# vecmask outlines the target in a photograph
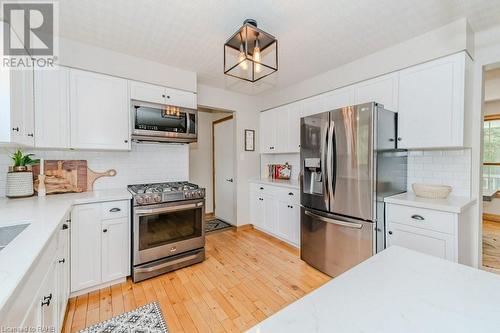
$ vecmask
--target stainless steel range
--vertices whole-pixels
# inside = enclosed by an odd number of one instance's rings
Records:
[[[139,281],[205,260],[205,252],[204,248],[205,242],[205,190],[197,185],[186,182],[169,182],[163,183],[132,185],[128,186],[128,190],[133,194],[132,231],[132,277],[134,282]]]

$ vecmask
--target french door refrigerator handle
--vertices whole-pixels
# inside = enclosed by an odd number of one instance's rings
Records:
[[[324,132],[324,136],[321,147],[322,147],[321,156],[321,171],[323,175],[323,179],[324,199],[326,204],[329,205],[329,194],[327,185],[328,181],[328,172],[326,163],[327,159],[327,153],[329,148],[328,144],[329,132],[329,126],[326,126]],[[312,180],[311,182],[311,194],[312,192]]]
[[[330,200],[330,211],[333,200],[334,196],[334,192],[333,181],[334,181],[333,174],[333,168],[332,164],[333,154],[333,146],[334,126],[334,121],[330,120],[329,125],[327,143],[328,141],[327,150],[327,159],[326,163],[327,173],[327,183],[328,193]]]
[[[341,221],[334,219],[329,218],[318,215],[306,210],[305,214],[311,217],[322,221],[328,223],[335,224],[341,226],[357,229],[360,229],[364,226],[361,224]]]

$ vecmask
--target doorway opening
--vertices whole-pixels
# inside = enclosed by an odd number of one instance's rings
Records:
[[[483,127],[483,155],[482,168],[483,212],[482,235],[482,266],[486,269],[500,273],[500,63],[486,67],[484,74],[484,93],[483,108],[484,112]]]
[[[206,188],[206,218],[217,231],[229,225],[236,225],[236,170],[235,115],[230,111],[198,107],[198,142],[190,144],[189,161],[189,169],[190,181]]]

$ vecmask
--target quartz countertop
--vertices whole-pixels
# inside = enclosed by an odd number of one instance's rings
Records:
[[[291,188],[295,189],[299,189],[300,187],[298,180],[292,180],[294,179],[287,180],[281,179],[261,178],[257,178],[255,179],[250,179],[249,182],[251,183],[255,183],[267,185],[277,186]]]
[[[58,226],[73,205],[131,199],[131,194],[125,189],[107,190],[55,195],[15,199],[0,198],[0,227],[26,223],[30,225],[25,229],[4,248],[0,253],[0,311],[19,285],[26,274],[35,262],[49,240],[56,231]]]
[[[379,332],[383,333],[416,332],[496,332],[500,326],[500,276],[495,274],[462,265],[396,246],[392,246],[330,281],[318,289],[298,300],[247,331],[252,333],[297,332]]]
[[[445,199],[433,199],[417,197],[413,192],[406,192],[398,195],[387,197],[383,200],[387,203],[397,204],[402,205],[429,209],[442,211],[454,213],[461,213],[474,204],[475,204],[476,200],[471,198],[455,196],[450,196]]]

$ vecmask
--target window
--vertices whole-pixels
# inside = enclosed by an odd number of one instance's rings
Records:
[[[492,116],[486,116],[484,123],[484,142],[483,170],[483,189],[500,189],[500,115],[494,115]]]

